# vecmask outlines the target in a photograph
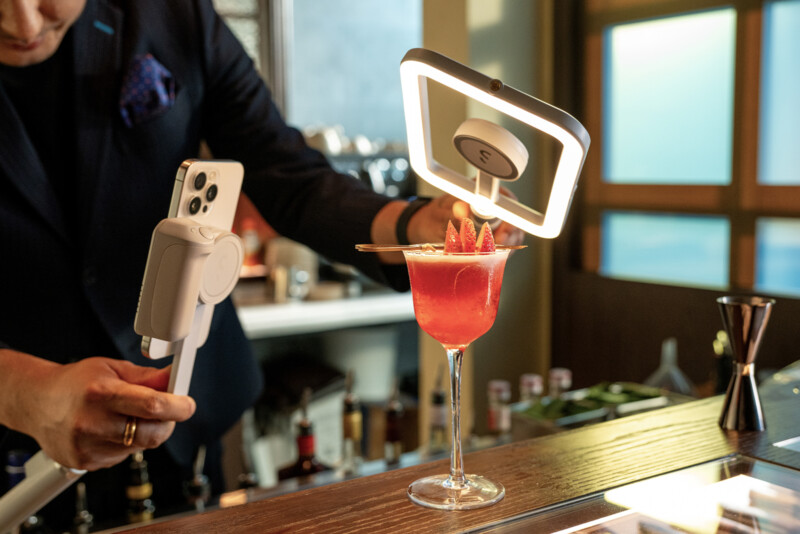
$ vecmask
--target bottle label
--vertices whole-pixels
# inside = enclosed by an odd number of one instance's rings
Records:
[[[431,407],[430,414],[430,422],[431,426],[436,427],[445,427],[447,424],[447,419],[448,413],[446,407],[443,405],[435,405]]]
[[[505,433],[511,430],[511,415],[510,408],[506,405],[502,405],[498,406],[493,406],[488,409],[488,427],[491,432]]]
[[[343,418],[343,430],[344,438],[359,441],[362,439],[362,415],[360,411],[356,412],[346,413]]]
[[[152,496],[152,485],[149,483],[136,486],[126,486],[126,497],[131,500],[143,500],[148,498]]]
[[[313,435],[308,435],[306,436],[298,436],[297,440],[298,450],[298,454],[301,456],[313,456],[315,448]]]

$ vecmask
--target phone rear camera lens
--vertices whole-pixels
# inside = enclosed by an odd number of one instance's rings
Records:
[[[200,197],[193,197],[189,203],[189,214],[193,215],[197,214],[200,210],[202,202]]]
[[[216,197],[218,193],[218,189],[216,185],[212,183],[207,190],[206,194],[206,198],[209,202],[213,201]]]
[[[200,172],[195,176],[194,181],[194,186],[196,190],[200,190],[204,187],[206,183],[207,177],[205,172]]]

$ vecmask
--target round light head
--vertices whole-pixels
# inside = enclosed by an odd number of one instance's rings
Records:
[[[485,173],[502,180],[511,181],[518,179],[526,167],[528,160],[528,153],[522,142],[507,130],[494,123],[479,118],[471,118],[463,122],[456,131],[453,138],[453,143],[460,154],[470,163]]]

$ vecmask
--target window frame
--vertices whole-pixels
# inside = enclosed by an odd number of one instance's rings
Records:
[[[602,247],[602,213],[608,210],[620,210],[664,213],[725,215],[730,221],[729,287],[733,290],[753,291],[755,282],[756,242],[756,220],[763,216],[777,217],[798,216],[800,212],[800,186],[786,185],[762,185],[757,182],[759,127],[760,68],[762,52],[763,0],[738,0],[732,1],[710,0],[586,0],[584,4],[584,88],[583,95],[584,123],[592,138],[592,148],[585,164],[582,179],[581,268],[587,272],[599,273]],[[604,31],[609,25],[706,10],[732,6],[736,11],[736,36],[731,181],[729,185],[646,185],[610,183],[603,181],[603,54]]]

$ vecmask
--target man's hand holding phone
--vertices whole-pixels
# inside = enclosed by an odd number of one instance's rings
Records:
[[[195,401],[187,396],[173,395],[165,392],[171,368],[157,369],[138,366],[126,361],[100,357],[88,358],[71,364],[61,365],[29,355],[8,350],[1,350],[0,361],[9,362],[19,374],[15,373],[15,380],[24,387],[15,388],[15,409],[4,417],[9,427],[32,436],[48,456],[64,466],[75,469],[94,470],[114,465],[122,461],[134,451],[158,447],[172,434],[175,424],[191,417],[196,409]],[[133,417],[136,422],[132,443],[126,444],[126,427]]]

